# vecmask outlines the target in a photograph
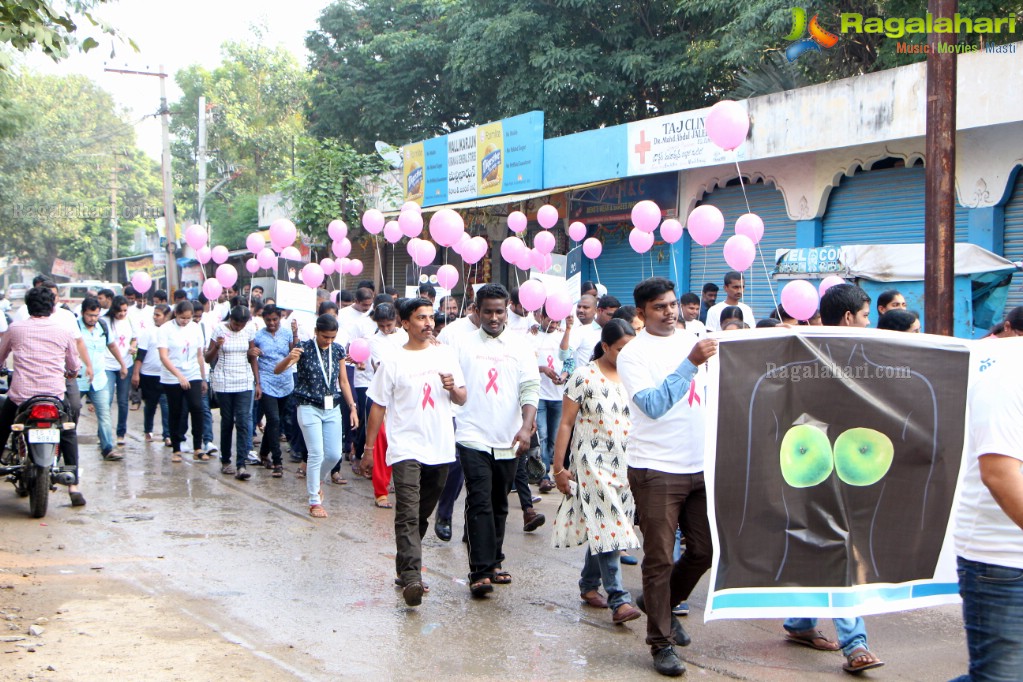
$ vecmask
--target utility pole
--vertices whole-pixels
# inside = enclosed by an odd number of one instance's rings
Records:
[[[207,143],[206,120],[206,96],[198,96],[198,124],[197,166],[198,174],[196,219],[201,226],[206,227],[205,212],[207,169]]]
[[[161,64],[157,72],[107,68],[103,69],[107,72],[131,75],[152,76],[160,78],[160,111],[162,126],[162,162],[163,196],[167,258],[167,287],[171,292],[178,288],[179,280],[175,254],[177,237],[174,212],[169,131],[169,109],[166,92],[166,83],[167,73]]]
[[[957,91],[957,57],[954,51],[939,53],[934,47],[939,43],[952,43],[957,39],[955,34],[931,34],[927,37],[932,51],[927,55],[926,84],[925,255],[925,329],[927,333],[952,336],[954,328],[953,316],[955,227],[955,147]],[[928,0],[928,12],[936,18],[952,19],[958,8],[958,0]]]
[[[118,257],[118,225],[116,208],[117,204],[117,190],[118,192],[117,178],[116,155],[115,156],[115,165],[111,170],[111,183],[110,188],[111,192],[110,201],[110,217],[109,222],[111,231],[112,259],[116,260]]]

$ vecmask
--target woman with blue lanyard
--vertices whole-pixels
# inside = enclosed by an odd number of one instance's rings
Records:
[[[295,330],[284,330],[281,325],[281,312],[273,303],[263,307],[262,314],[265,327],[257,332],[254,341],[262,392],[260,403],[266,422],[259,454],[261,461],[265,461],[270,455],[273,478],[279,478],[283,476],[282,456],[280,442],[282,421],[287,412],[287,402],[294,389],[293,374],[290,370],[278,375],[274,369],[281,361],[285,360],[295,344]]]
[[[298,402],[298,419],[308,452],[307,473],[307,490],[309,498],[309,514],[315,518],[327,518],[327,513],[322,504],[322,472],[328,472],[341,460],[341,414],[338,401],[343,397],[350,410],[352,427],[357,428],[359,423],[358,414],[344,366],[345,349],[334,341],[339,327],[337,318],[328,314],[317,317],[314,339],[298,343],[274,369],[275,374],[282,374],[292,366],[296,367],[294,393]]]

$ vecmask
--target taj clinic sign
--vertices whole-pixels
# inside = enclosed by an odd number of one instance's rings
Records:
[[[736,150],[726,152],[712,142],[706,132],[705,121],[710,107],[633,122],[627,124],[627,175],[631,176],[673,171],[730,163],[746,159],[745,143]],[[741,102],[742,106],[748,111],[748,103]]]

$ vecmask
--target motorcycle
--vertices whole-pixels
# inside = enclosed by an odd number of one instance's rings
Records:
[[[73,485],[76,479],[74,468],[61,466],[59,443],[62,430],[72,430],[76,426],[66,411],[62,400],[54,396],[36,396],[20,405],[14,419],[10,445],[0,461],[0,475],[8,476],[6,480],[14,484],[17,494],[22,497],[29,496],[31,517],[40,519],[46,515],[50,490],[56,490],[56,484]]]

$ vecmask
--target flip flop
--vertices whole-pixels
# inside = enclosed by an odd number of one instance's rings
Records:
[[[511,584],[512,580],[512,576],[506,571],[496,571],[491,581],[492,584],[501,585],[506,585]]]
[[[494,588],[489,579],[485,578],[484,579],[471,583],[469,587],[472,597],[479,599],[483,598],[492,592]]]
[[[383,496],[376,498],[374,503],[376,507],[386,509],[392,509],[393,505],[389,501],[388,496]]]
[[[867,649],[864,647],[858,647],[846,656],[847,661],[843,666],[843,670],[852,674],[857,674],[864,671],[884,666],[885,664]],[[861,660],[861,663],[854,663],[857,659]]]
[[[331,474],[331,479],[332,483],[340,485],[345,485],[349,483],[339,472],[335,472]]]
[[[836,651],[841,648],[837,643],[829,639],[819,630],[806,630],[795,632],[787,632],[786,637],[786,641],[819,650],[826,651]]]
[[[316,518],[327,518],[328,514],[321,504],[315,504],[309,506],[309,513],[311,517]]]
[[[83,494],[78,491],[68,493],[69,494],[72,507],[84,506],[86,505],[86,501]]]

